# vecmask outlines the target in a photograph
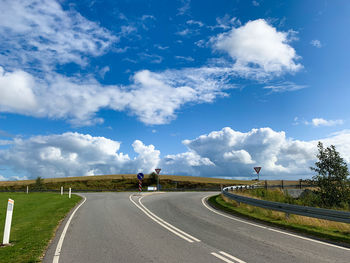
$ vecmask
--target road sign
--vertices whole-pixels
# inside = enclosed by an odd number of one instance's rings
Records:
[[[138,173],[137,176],[138,179],[141,180],[144,178],[144,174],[142,173]]]
[[[254,171],[255,170],[258,175],[261,169],[261,167],[254,167]]]
[[[159,174],[161,170],[162,169],[158,168],[156,169],[155,170],[158,175],[159,175]]]

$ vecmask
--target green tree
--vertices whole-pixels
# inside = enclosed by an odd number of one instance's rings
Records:
[[[44,188],[43,178],[39,176],[36,178],[35,187],[34,186],[35,190],[43,190]]]
[[[318,152],[317,156],[318,160],[315,164],[316,167],[310,167],[310,169],[318,173],[317,175],[313,176],[313,181],[318,188],[317,193],[319,196],[323,206],[331,207],[335,206],[339,206],[350,203],[350,183],[348,178],[349,174],[348,168],[346,164],[337,151],[334,145],[329,146],[331,147],[324,148],[322,143],[318,141]]]
[[[153,171],[150,175],[149,180],[150,178],[150,184],[154,184],[157,183],[157,177],[158,175],[154,172]]]

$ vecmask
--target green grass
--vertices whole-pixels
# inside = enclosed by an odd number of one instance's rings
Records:
[[[285,213],[273,211],[244,204],[238,204],[234,201],[226,202],[220,194],[209,198],[208,201],[212,206],[232,214],[252,219],[275,226],[301,233],[310,235],[321,239],[339,242],[340,243],[350,243],[350,228],[349,224],[333,222],[325,220],[321,220],[313,218],[291,215],[287,219]]]
[[[7,203],[8,198],[15,200],[10,237],[11,246],[4,247],[0,247],[0,262],[14,263],[27,262],[40,262],[42,256],[54,234],[58,224],[73,207],[81,200],[81,196],[73,195],[70,200],[67,195],[62,196],[57,193],[29,193],[28,195],[24,193],[0,193],[0,237],[2,242]]]

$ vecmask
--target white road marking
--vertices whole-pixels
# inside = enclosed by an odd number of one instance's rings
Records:
[[[221,251],[219,253],[229,258],[234,260],[235,261],[239,263],[246,263],[246,262],[231,255],[225,252]]]
[[[206,208],[215,213],[230,219],[257,227],[275,232],[283,234],[297,238],[328,246],[344,250],[349,251],[350,251],[350,248],[343,247],[336,245],[317,240],[301,236],[282,231],[268,227],[256,224],[243,220],[230,216],[226,214],[221,213],[208,206],[205,202],[205,198],[206,200],[210,195],[207,196],[202,198],[202,203]]]
[[[167,225],[175,230],[188,237],[192,239],[197,242],[200,242],[200,240],[183,231],[179,229],[167,222],[162,219],[153,213],[142,204],[141,200],[142,200],[144,196],[139,199],[139,201],[140,205],[148,212],[153,216],[163,223]]]
[[[191,243],[195,241],[199,242],[198,239],[193,240],[180,233],[175,230],[179,230],[175,227],[168,223],[167,224],[163,223],[155,217],[153,216],[142,207],[139,205],[133,200],[132,199],[133,194],[132,193],[129,197],[130,201],[150,218],[154,221],[168,230],[181,238]],[[186,234],[187,236],[191,236],[190,235],[186,233]],[[184,233],[186,232],[184,232],[180,230],[183,234]],[[161,221],[165,222],[164,220]]]
[[[85,203],[86,199],[86,197],[82,196],[84,198],[83,202],[78,205],[78,206],[73,212],[67,222],[60,237],[59,241],[57,245],[53,259],[53,263],[57,263],[59,262],[59,258],[60,256],[61,250],[66,233],[70,223],[74,215],[79,208]]]
[[[211,254],[216,257],[222,260],[223,261],[227,262],[228,263],[237,263],[235,262],[230,260],[214,252],[211,253]]]

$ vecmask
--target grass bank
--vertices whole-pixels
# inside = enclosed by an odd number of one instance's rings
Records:
[[[215,195],[217,196],[210,197],[208,201],[212,206],[230,213],[252,219],[272,225],[317,237],[323,239],[343,243],[350,244],[350,224],[342,223],[319,219],[295,215],[290,215],[287,217],[285,213],[261,208],[240,203],[240,204],[221,195]]]
[[[70,186],[72,189],[85,190],[98,190],[125,191],[138,189],[138,184],[139,182],[135,174],[119,174],[117,175],[85,176],[77,177],[51,178],[43,179],[43,189],[50,190],[59,190],[62,185],[67,190]],[[220,189],[220,185],[232,185],[251,184],[253,181],[233,180],[215,178],[186,176],[166,175],[160,175],[160,184],[162,185],[162,189],[166,190],[167,189],[171,190],[180,189],[188,190],[195,189]],[[0,181],[0,191],[26,191],[26,187],[29,186],[29,191],[35,190],[35,180],[23,180],[21,181]],[[156,176],[146,174],[143,183],[143,188],[147,188],[147,186],[156,186],[157,183]]]
[[[15,202],[12,221],[12,225],[10,239],[11,246],[4,247],[0,247],[0,262],[15,263],[19,263],[40,262],[42,256],[54,234],[58,224],[65,216],[82,198],[74,194],[70,200],[67,195],[62,196],[55,193],[29,193],[28,195],[24,193],[0,193],[0,237],[2,242],[7,203],[8,198],[12,198]]]

